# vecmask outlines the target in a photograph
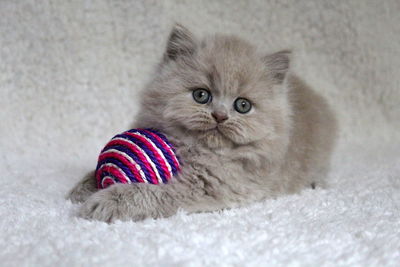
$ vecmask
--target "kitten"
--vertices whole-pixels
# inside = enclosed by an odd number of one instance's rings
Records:
[[[171,216],[181,209],[191,212],[212,211],[240,206],[256,201],[296,192],[307,187],[323,186],[336,136],[336,121],[326,102],[293,74],[289,73],[290,51],[283,51],[263,56],[251,45],[245,41],[233,36],[217,35],[198,40],[184,26],[176,25],[170,35],[165,53],[154,79],[144,90],[141,100],[141,108],[134,128],[155,128],[165,133],[176,148],[182,162],[182,171],[166,185],[135,184],[129,185],[114,185],[106,189],[97,191],[93,172],[89,173],[68,195],[73,202],[84,202],[79,215],[85,218],[111,222],[115,220],[138,220]]]

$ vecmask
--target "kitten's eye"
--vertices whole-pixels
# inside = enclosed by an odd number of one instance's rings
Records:
[[[194,90],[192,94],[193,98],[197,103],[204,104],[208,103],[211,99],[211,95],[209,91],[205,89],[200,88],[195,90]]]
[[[244,98],[237,98],[234,103],[234,107],[237,112],[242,113],[242,114],[247,113],[251,110],[252,106],[252,105],[249,100],[248,100]]]

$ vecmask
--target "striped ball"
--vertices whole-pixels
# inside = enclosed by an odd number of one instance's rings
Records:
[[[115,183],[131,184],[132,183],[144,183],[155,184],[166,183],[180,170],[180,165],[174,149],[172,145],[163,134],[153,129],[132,129],[121,134],[115,136],[111,139],[100,153],[96,170],[97,187],[100,189],[105,188]]]

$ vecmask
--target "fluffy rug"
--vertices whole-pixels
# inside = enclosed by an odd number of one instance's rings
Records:
[[[251,1],[197,1],[22,1],[2,0],[0,4],[0,183],[0,266],[89,266],[97,264],[108,266],[322,266],[398,266],[400,259],[400,111],[400,3],[395,0],[381,2],[367,1]],[[173,21],[179,21],[199,35],[216,32],[233,33],[248,39],[267,52],[289,47],[295,51],[294,69],[334,105],[341,127],[340,141],[332,165],[328,189],[307,190],[302,193],[256,203],[245,208],[209,213],[189,215],[182,212],[172,218],[139,222],[118,222],[111,225],[79,219],[75,215],[78,206],[63,199],[66,193],[86,171],[94,168],[99,150],[112,135],[128,128],[136,113],[137,94],[151,75],[152,69],[162,54],[166,38]]]

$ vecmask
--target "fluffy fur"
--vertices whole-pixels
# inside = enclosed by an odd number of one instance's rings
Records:
[[[192,212],[211,211],[238,206],[287,193],[293,193],[305,188],[324,184],[323,178],[328,170],[336,133],[336,121],[326,102],[294,75],[290,73],[290,51],[283,51],[265,56],[261,54],[250,44],[234,36],[217,35],[198,40],[184,27],[176,25],[171,33],[163,59],[157,69],[154,80],[143,91],[140,112],[134,127],[154,127],[164,132],[175,145],[182,160],[182,172],[167,185],[134,184],[130,185],[114,185],[107,189],[96,192],[92,182],[94,174],[87,175],[70,193],[69,197],[76,202],[85,201],[79,212],[82,217],[110,222],[117,220],[139,220],[149,217],[155,218],[172,216],[179,208]],[[193,100],[192,91],[197,88],[206,88],[212,95],[212,101],[206,104],[198,104]],[[238,97],[247,98],[253,105],[249,113],[243,114],[234,111],[233,104]],[[216,112],[223,113],[229,118],[218,124],[211,114]]]

